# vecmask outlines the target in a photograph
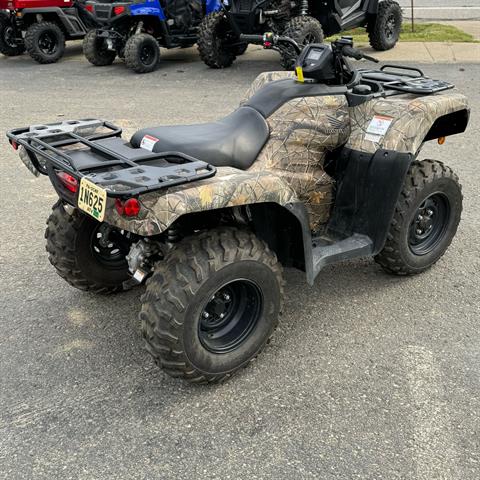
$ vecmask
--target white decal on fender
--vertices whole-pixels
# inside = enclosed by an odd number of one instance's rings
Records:
[[[385,135],[393,122],[393,118],[391,117],[376,115],[371,121],[367,129],[367,135],[371,138],[371,136],[376,136],[380,137]],[[368,139],[366,135],[367,141]]]

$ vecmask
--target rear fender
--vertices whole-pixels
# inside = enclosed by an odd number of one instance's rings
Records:
[[[469,117],[469,109],[467,97],[455,91],[436,95],[419,96],[402,95],[373,100],[350,109],[352,131],[347,147],[353,150],[369,153],[374,153],[381,149],[416,155],[425,141],[444,136],[462,133],[467,128]],[[381,124],[386,130],[383,135],[381,131],[372,129],[372,122],[376,116],[381,118]]]
[[[160,234],[166,230],[180,217],[193,213],[222,209],[231,207],[270,202],[284,206],[299,202],[295,193],[284,180],[273,174],[266,172],[247,172],[228,167],[219,167],[215,176],[211,178],[140,196],[141,209],[139,217],[133,219],[122,216],[117,212],[113,200],[109,200],[105,218],[105,222],[120,228],[142,236],[151,236]]]
[[[131,16],[153,16],[157,17],[161,20],[166,20],[165,14],[158,0],[148,0],[142,3],[134,3],[129,6]]]
[[[45,21],[50,21],[58,24],[63,29],[65,33],[73,38],[83,36],[86,32],[86,28],[74,8],[68,9],[64,9],[57,7],[48,7],[44,8],[34,8],[24,9],[22,18],[25,25],[29,25],[37,21],[37,14],[41,15]]]

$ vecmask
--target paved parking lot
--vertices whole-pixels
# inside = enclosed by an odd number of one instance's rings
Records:
[[[63,282],[49,265],[44,249],[43,226],[56,197],[46,178],[35,179],[21,164],[4,139],[0,141],[1,250],[0,257],[0,479],[212,479],[420,479],[480,479],[480,285],[479,278],[480,188],[479,158],[480,118],[479,65],[436,66],[428,65],[428,73],[454,82],[472,98],[472,124],[466,135],[450,138],[444,147],[428,145],[421,156],[438,158],[454,166],[464,186],[465,210],[459,233],[447,255],[430,272],[415,278],[397,278],[386,275],[371,260],[357,261],[325,269],[310,289],[299,272],[287,271],[286,308],[272,343],[253,365],[222,387],[193,387],[174,380],[159,371],[142,348],[137,315],[141,289],[109,298],[77,292]],[[114,120],[130,131],[145,125],[212,120],[232,110],[257,73],[278,67],[273,55],[252,57],[248,54],[227,71],[208,70],[191,50],[169,52],[161,69],[152,75],[136,76],[119,64],[97,69],[78,59],[78,47],[70,47],[70,56],[58,65],[38,66],[28,58],[0,59],[0,133],[12,127],[72,117],[97,117]]]

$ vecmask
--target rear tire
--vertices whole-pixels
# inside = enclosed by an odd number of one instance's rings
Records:
[[[288,22],[282,36],[290,37],[294,40],[301,46],[305,46],[311,43],[323,43],[324,37],[322,26],[318,20],[308,16],[301,16],[294,18]],[[281,61],[281,66],[286,70],[293,70],[298,55],[295,50],[289,45],[284,45],[280,47]]]
[[[116,52],[108,49],[106,45],[106,39],[98,37],[96,30],[90,30],[83,39],[83,51],[85,56],[90,63],[96,66],[106,66],[112,64],[116,57]]]
[[[146,292],[142,299],[142,309],[140,315],[146,347],[157,363],[170,376],[182,378],[193,383],[214,383],[223,381],[245,366],[258,355],[272,334],[277,324],[283,290],[282,268],[268,246],[251,232],[234,228],[220,228],[187,238],[178,243],[156,267],[153,275],[147,282]]]
[[[62,30],[56,23],[50,22],[33,23],[26,31],[25,40],[26,48],[31,58],[41,64],[49,64],[57,62],[64,54],[65,48],[65,36]]]
[[[23,54],[25,50],[25,47],[23,43],[18,43],[14,37],[14,32],[11,23],[10,18],[6,15],[0,13],[0,53],[6,56],[17,56]]]
[[[411,275],[420,273],[428,269],[442,257],[451,243],[456,233],[460,221],[462,210],[462,193],[458,178],[449,167],[438,161],[431,160],[413,162],[407,175],[404,187],[399,197],[384,249],[375,257],[375,261],[381,265],[387,272],[398,275]]]
[[[370,44],[375,50],[382,51],[388,50],[393,48],[399,40],[403,17],[401,8],[399,4],[392,0],[385,0],[379,3],[377,15],[374,16],[370,21],[367,28],[369,35]]]
[[[105,294],[117,292],[131,288],[131,276],[128,269],[128,265],[123,252],[116,253],[114,248],[107,249],[97,245],[98,239],[101,235],[102,224],[75,209],[71,215],[67,213],[61,201],[59,201],[52,207],[52,212],[47,221],[47,228],[45,232],[46,244],[46,249],[49,254],[49,260],[62,278],[75,288],[86,291]]]
[[[132,35],[127,41],[125,47],[125,62],[127,67],[138,73],[150,73],[156,69],[160,60],[160,49],[157,40],[151,35],[144,33]]]
[[[228,20],[223,12],[219,11],[210,14],[203,19],[199,28],[199,34],[197,44],[200,57],[206,65],[211,68],[218,69],[230,67],[236,58],[236,47],[229,45],[228,38],[232,33]]]

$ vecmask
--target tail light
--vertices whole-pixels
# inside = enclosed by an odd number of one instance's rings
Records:
[[[56,174],[60,181],[70,192],[75,193],[78,191],[78,182],[76,178],[75,178],[71,175],[63,171],[56,171]]]
[[[123,6],[115,6],[113,10],[115,15],[119,15],[121,14],[125,11],[125,7]]]
[[[18,145],[15,141],[11,141],[12,148],[15,150],[18,150]]]
[[[130,217],[137,217],[140,211],[141,205],[137,198],[129,198],[124,202],[117,198],[115,202],[115,206],[117,211],[119,215]]]
[[[94,6],[89,4],[87,4],[85,8],[86,8],[86,10],[92,13],[94,12]]]

